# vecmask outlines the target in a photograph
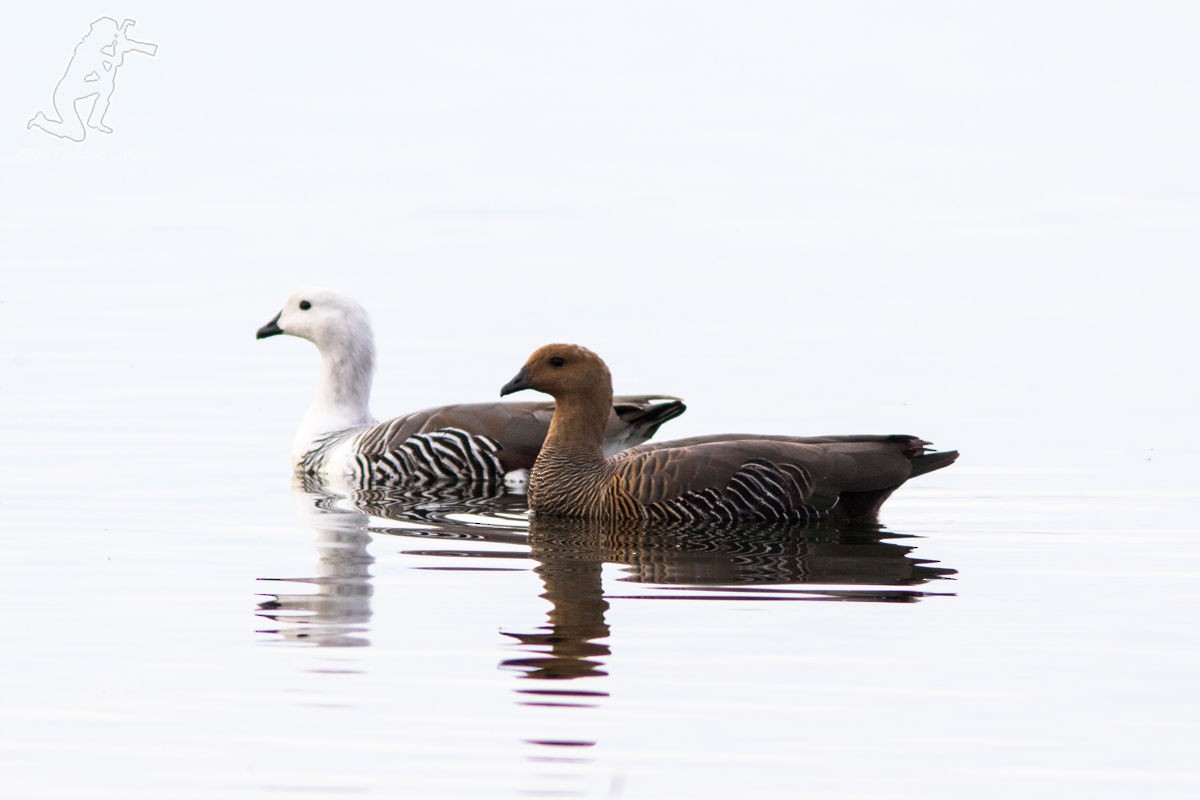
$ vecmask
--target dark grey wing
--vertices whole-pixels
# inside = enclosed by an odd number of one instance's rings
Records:
[[[414,435],[450,428],[463,431],[473,436],[485,437],[497,443],[504,470],[531,468],[546,436],[554,408],[553,402],[532,402],[524,403],[496,402],[449,405],[422,410],[378,424],[360,435],[356,448],[362,453],[377,455],[396,449]],[[614,452],[645,441],[665,422],[684,412],[685,406],[678,399],[655,395],[618,397],[606,431],[606,447]]]
[[[528,458],[530,464],[545,437],[553,411],[553,402],[539,403],[490,403],[458,404],[428,409],[407,416],[404,423],[395,427],[388,438],[382,442],[383,446],[394,446],[411,435],[447,428],[463,430],[473,435],[486,437],[498,443],[506,470],[517,468]]]
[[[615,458],[615,471],[610,494],[616,506],[640,504],[649,518],[676,521],[724,521],[786,519],[816,521],[830,515],[868,517],[875,514],[885,498],[914,474],[914,458],[926,458],[923,440],[904,436],[798,437],[730,436],[699,437],[640,446]],[[956,454],[935,454],[944,460],[936,466],[948,465]]]
[[[679,398],[659,395],[619,396],[614,398],[614,413],[610,415],[605,434],[604,451],[606,455],[612,455],[633,446],[639,445],[653,437],[661,425],[681,415],[687,407]]]
[[[898,485],[908,478],[949,465],[958,457],[957,451],[932,452],[927,441],[911,435],[827,435],[806,437],[750,434],[717,434],[643,444],[634,450],[639,453],[671,448],[720,443],[731,445],[736,442],[808,445],[820,445],[828,456],[840,456],[841,469],[833,472],[841,475],[845,485],[843,491],[868,491]],[[811,450],[800,449],[797,453],[809,459]]]

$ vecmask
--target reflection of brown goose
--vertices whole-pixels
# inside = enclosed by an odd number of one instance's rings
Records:
[[[578,345],[552,344],[538,349],[501,392],[501,396],[523,389],[541,390],[555,397],[556,407],[550,430],[530,477],[529,506],[536,513],[582,518],[725,523],[774,520],[873,519],[888,496],[909,478],[953,463],[958,452],[928,453],[925,441],[912,436],[835,436],[811,438],[733,434],[700,437],[643,445],[607,458],[603,447],[605,423],[612,400],[611,375],[601,358]]]
[[[586,556],[579,558],[566,556],[544,560],[535,568],[546,588],[541,597],[551,602],[546,625],[532,633],[506,633],[526,646],[538,650],[535,654],[504,660],[504,666],[520,670],[530,679],[568,679],[606,675],[600,660],[611,654],[608,645],[598,641],[610,636],[605,616],[609,604],[603,597],[601,574],[603,561]]]
[[[429,484],[438,481],[462,481],[497,485],[507,472],[531,467],[548,429],[553,410],[552,403],[482,403],[450,405],[422,410],[380,423],[370,414],[369,401],[375,358],[373,333],[365,309],[351,298],[325,289],[307,288],[291,294],[278,314],[256,332],[259,339],[284,334],[309,339],[321,353],[322,367],[317,393],[293,440],[292,459],[297,472],[339,481],[348,476],[358,486]],[[685,405],[676,398],[660,395],[617,397],[605,414],[603,447],[609,454],[650,439],[661,424],[683,413]]]
[[[629,565],[629,582],[676,585],[679,590],[648,597],[693,597],[700,599],[737,594],[740,600],[796,601],[829,600],[911,603],[931,594],[912,587],[952,575],[955,571],[912,556],[913,547],[888,540],[901,538],[870,526],[808,529],[798,525],[739,526],[733,536],[729,529],[696,526],[682,527],[535,517],[530,519],[529,546],[546,591],[541,596],[552,604],[545,625],[531,633],[505,633],[536,652],[502,662],[532,678],[568,679],[606,674],[603,661],[610,653],[605,615],[609,605],[602,583],[602,567],[606,562]],[[537,691],[544,697],[557,696],[557,702],[586,702],[586,693],[547,689]]]
[[[641,523],[596,522],[552,517],[535,517],[530,520],[531,555],[544,565],[562,561],[628,564],[630,582],[690,586],[722,586],[820,584],[821,590],[798,587],[791,593],[868,600],[913,600],[925,593],[882,587],[911,587],[954,574],[954,570],[935,566],[936,562],[911,556],[914,547],[893,540],[906,538],[869,526],[807,528],[799,524],[741,525],[734,529],[709,526],[648,525]]]

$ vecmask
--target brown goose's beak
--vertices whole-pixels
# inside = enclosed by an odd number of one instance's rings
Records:
[[[276,335],[284,334],[284,331],[277,325],[282,313],[282,311],[271,320],[260,328],[258,330],[256,334],[256,339],[261,339]]]
[[[523,367],[514,378],[502,387],[500,391],[500,396],[504,396],[521,390],[533,388],[529,381],[529,373],[527,368]]]

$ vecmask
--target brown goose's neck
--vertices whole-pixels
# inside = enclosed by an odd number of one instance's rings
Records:
[[[570,456],[573,460],[581,462],[604,462],[603,448],[605,433],[612,405],[611,390],[608,394],[566,395],[556,398],[555,409],[543,450],[549,449],[557,453]]]
[[[606,369],[599,374],[581,381],[575,386],[554,392],[555,408],[547,436],[534,464],[529,480],[528,495],[529,509],[536,514],[571,516],[591,516],[602,505],[605,491],[605,475],[611,468],[605,457],[603,447],[606,428],[612,412],[612,387]]]
[[[611,412],[611,392],[607,400],[576,396],[557,396],[555,410],[547,437],[537,457],[529,480],[528,497],[530,509],[539,514],[556,514],[568,516],[587,516],[590,510],[598,505],[603,483],[603,476],[609,467],[603,452],[603,438],[608,416]]]

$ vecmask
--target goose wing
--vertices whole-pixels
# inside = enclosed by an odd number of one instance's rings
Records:
[[[958,454],[925,454],[925,442],[913,436],[781,437],[731,435],[697,437],[636,447],[614,458],[613,489],[618,502],[634,502],[652,509],[684,510],[697,516],[714,513],[742,518],[811,517],[829,512],[845,495],[871,501],[854,505],[874,506],[914,474],[914,459],[942,456],[946,465]]]
[[[831,482],[842,486],[841,491],[872,491],[902,483],[910,477],[930,469],[913,469],[927,458],[952,454],[930,452],[929,442],[911,435],[829,435],[805,437],[749,434],[721,434],[699,436],[644,444],[630,451],[630,455],[677,450],[671,460],[696,459],[694,468],[718,481],[725,468],[714,471],[713,465],[763,458],[780,463],[793,463],[811,468],[820,466],[819,472]],[[952,459],[936,466],[949,464]]]
[[[379,455],[396,449],[414,435],[452,428],[477,436],[487,437],[500,445],[505,469],[531,468],[547,434],[554,407],[552,402],[494,402],[450,405],[421,410],[377,424],[359,435],[357,450],[366,455]],[[606,430],[606,446],[614,452],[645,441],[656,432],[660,425],[682,413],[686,407],[676,398],[661,395],[617,396]]]

